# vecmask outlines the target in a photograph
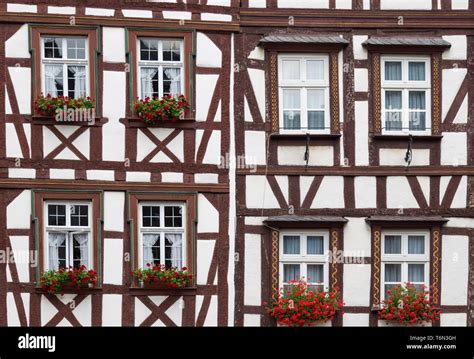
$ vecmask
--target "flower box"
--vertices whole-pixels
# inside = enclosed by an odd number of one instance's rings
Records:
[[[172,267],[166,267],[163,265],[153,265],[147,264],[147,268],[140,268],[135,270],[133,274],[140,287],[148,289],[180,289],[189,286],[192,282],[193,277],[188,271],[186,267],[179,269]]]
[[[51,270],[44,273],[41,277],[41,288],[48,293],[53,294],[63,294],[65,290],[69,290],[73,289],[78,291],[95,287],[97,283],[97,273],[92,269],[88,269],[83,265],[78,268],[61,268],[57,270]]]
[[[134,110],[140,120],[145,124],[152,125],[159,123],[172,123],[182,121],[186,119],[186,113],[190,106],[186,98],[182,95],[175,97],[167,95],[160,99],[147,97],[143,100],[139,99],[134,103]]]

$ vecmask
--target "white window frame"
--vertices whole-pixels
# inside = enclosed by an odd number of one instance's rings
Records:
[[[285,54],[283,53],[278,55],[278,77],[280,133],[291,134],[299,134],[303,133],[318,134],[330,134],[330,104],[329,55],[323,54]],[[301,90],[300,96],[301,112],[301,129],[284,129],[283,102],[283,89],[297,89]],[[307,90],[324,90],[325,105],[324,112],[324,129],[308,129],[308,123]],[[324,62],[324,80],[306,80],[306,60],[316,60]],[[283,80],[283,60],[300,60],[300,80]]]
[[[430,56],[412,56],[408,57],[400,55],[381,56],[381,107],[381,112],[382,134],[393,135],[404,135],[408,134],[425,135],[430,135],[432,126],[431,109],[431,92],[432,88],[431,83],[431,60]],[[409,130],[409,113],[414,111],[410,111],[409,106],[409,91],[425,91],[426,115],[425,131]],[[385,104],[385,95],[386,91],[402,91],[402,130],[386,130],[386,113],[391,111],[386,111]],[[385,80],[385,62],[402,62],[402,81],[389,81]],[[425,62],[425,81],[409,81],[409,62]]]
[[[187,253],[186,249],[187,245],[187,211],[185,202],[148,201],[140,201],[138,205],[139,206],[138,215],[138,230],[139,234],[138,251],[138,268],[147,268],[143,264],[143,234],[160,234],[160,259],[165,259],[165,233],[182,233],[182,256],[181,260],[182,266],[186,266]],[[182,227],[164,227],[164,208],[169,206],[181,206],[182,210]],[[143,206],[160,206],[160,227],[143,227]]]
[[[49,238],[48,233],[64,233],[67,235],[66,244],[66,267],[74,265],[73,259],[72,248],[73,235],[86,233],[89,235],[88,244],[88,268],[93,268],[94,264],[93,251],[93,234],[92,203],[89,201],[82,201],[45,201],[43,209],[44,235],[44,244],[43,248],[44,252],[44,266],[45,270],[53,270],[49,266]],[[49,217],[48,206],[51,205],[65,205],[66,209],[66,226],[57,226],[49,225]],[[88,226],[71,226],[71,206],[75,205],[87,206],[88,210]]]
[[[152,68],[158,68],[158,94],[159,92],[158,98],[163,98],[163,67],[181,68],[180,94],[184,93],[185,72],[184,63],[184,39],[180,38],[142,37],[137,37],[136,49],[137,47],[137,81],[138,95],[140,99],[144,100],[145,96],[142,95],[141,76],[141,67]],[[158,61],[146,60],[140,60],[141,52],[141,46],[140,39],[153,40],[158,40]],[[163,61],[163,41],[169,41],[180,42],[180,61]]]
[[[85,66],[86,80],[86,97],[90,95],[90,85],[89,60],[90,56],[89,52],[88,37],[80,36],[54,36],[42,35],[40,43],[41,45],[41,86],[43,94],[46,96],[49,94],[45,93],[46,88],[45,83],[45,65],[63,65],[63,97],[69,96],[68,77],[67,67],[71,65],[74,66]],[[67,39],[76,39],[80,38],[85,40],[85,59],[67,59]],[[62,53],[63,57],[61,59],[51,58],[45,58],[45,40],[50,38],[61,39]]]
[[[281,288],[289,283],[284,282],[284,264],[300,264],[300,280],[303,276],[307,281],[307,264],[322,264],[324,267],[324,282],[319,284],[322,285],[325,291],[329,289],[329,231],[320,230],[322,231],[294,230],[288,231],[280,231],[279,246],[279,287]],[[307,255],[307,236],[322,236],[324,239],[323,255]],[[283,239],[286,236],[300,236],[300,254],[298,255],[284,254]],[[314,286],[319,285],[317,284],[319,283],[310,281],[307,285]]]
[[[385,300],[385,284],[393,284],[392,282],[386,283],[385,280],[385,264],[401,264],[401,284],[408,282],[408,264],[425,264],[424,273],[424,285],[428,288],[430,281],[430,237],[431,235],[429,231],[425,230],[391,230],[382,232],[381,257],[381,299]],[[424,254],[408,254],[408,236],[421,236],[422,234],[425,238],[425,243]],[[401,236],[401,254],[385,254],[385,236]]]

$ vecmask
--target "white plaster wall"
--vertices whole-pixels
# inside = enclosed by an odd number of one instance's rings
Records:
[[[367,257],[371,257],[371,234],[370,227],[365,220],[365,217],[358,218],[352,217],[346,217],[348,220],[344,227],[344,251],[348,253],[346,256],[350,253],[353,254],[357,254],[361,256]]]
[[[37,11],[37,6],[35,5],[18,4],[8,3],[7,6],[7,12],[29,13],[36,13]]]
[[[7,327],[17,327],[21,326],[20,320],[18,315],[18,311],[14,297],[13,293],[9,292],[7,295],[7,304],[6,302],[7,310]],[[30,315],[29,316],[30,308],[30,293],[21,293],[20,295],[22,304],[25,312],[27,325],[29,325],[29,321]]]
[[[208,0],[207,3],[207,5],[226,6],[230,6],[231,4],[231,0]]]
[[[198,74],[196,76],[196,121],[206,121],[208,114],[210,105],[219,75],[209,74],[210,75]]]
[[[29,236],[10,236],[11,248],[14,255],[16,268],[17,268],[19,282],[26,283],[30,281],[29,271],[30,267]],[[31,265],[35,265],[32,262]]]
[[[207,199],[204,195],[200,194],[198,196],[198,224],[197,229],[198,233],[215,233],[219,231],[219,214],[217,210]]]
[[[109,122],[103,126],[102,130],[103,136],[103,141],[102,152],[104,161],[125,161],[125,127],[118,121],[125,116],[126,98],[125,100],[126,82],[125,72],[103,71],[103,116],[108,118]]]
[[[370,302],[371,266],[364,264],[344,264],[344,271],[343,279],[344,287],[344,301],[347,306],[369,306]]]
[[[205,67],[220,68],[222,65],[222,53],[212,40],[202,32],[197,32],[197,51],[196,62],[197,66],[201,67]]]
[[[352,0],[336,0],[336,4],[335,4],[336,9],[351,9],[352,7]]]
[[[246,176],[246,204],[248,208],[281,208],[273,193],[267,181],[266,180],[265,176]]]
[[[20,27],[20,29],[13,34],[5,43],[5,57],[22,58],[30,58],[29,48],[28,29],[28,24],[25,24]]]
[[[218,174],[206,173],[198,173],[194,175],[195,184],[196,183],[218,183]]]
[[[249,0],[249,7],[252,8],[265,8],[266,6],[266,0]]]
[[[467,314],[463,313],[441,313],[440,318],[440,326],[445,327],[465,327],[467,324]]]
[[[143,18],[152,18],[152,11],[148,10],[138,10],[128,9],[124,9],[123,8],[122,13],[124,17]]]
[[[407,178],[403,176],[388,176],[387,179],[387,208],[398,208],[401,210],[405,208],[419,208],[418,204],[413,194],[408,182]]]
[[[36,171],[35,169],[21,168],[9,168],[8,171],[8,177],[11,178],[27,178],[34,179],[36,176]]]
[[[265,97],[265,73],[263,70],[255,69],[248,68],[248,71],[251,83],[257,100],[258,107],[260,111],[262,118],[265,118],[266,114]]]
[[[162,12],[164,20],[165,19],[185,20],[191,20],[192,16],[192,13],[187,11],[164,11]]]
[[[221,146],[221,131],[214,130],[210,137],[207,145],[206,150],[202,163],[205,164],[212,164],[219,165],[221,161],[221,150],[220,152]],[[199,150],[199,146],[201,142],[204,132],[203,130],[196,130],[196,155]]]
[[[81,325],[85,327],[90,327],[91,325],[91,317],[92,305],[91,296],[89,295],[78,305],[77,305],[73,311],[72,311],[75,316]]]
[[[183,181],[183,173],[171,172],[163,172],[161,173],[162,177],[162,182],[165,183],[182,183]]]
[[[115,181],[114,172],[113,170],[87,170],[86,173],[87,179],[89,180],[110,181]]]
[[[151,180],[151,173],[149,172],[136,172],[132,171],[130,172],[126,172],[126,181],[129,182],[150,182]]]
[[[217,296],[212,296],[204,323],[205,328],[206,327],[213,327],[217,326],[217,311],[218,307],[217,302]],[[204,296],[202,296],[198,295],[197,297],[196,295],[196,321],[198,317],[204,300]]]
[[[265,132],[261,131],[245,131],[245,155],[250,165],[264,165],[266,162],[266,136]]]
[[[469,268],[469,238],[465,236],[443,235],[442,242],[442,250],[441,283],[441,305],[467,305],[467,291]]]
[[[463,68],[450,68],[448,69],[443,69],[442,72],[442,118],[445,119],[454,99],[457,94],[460,87],[467,73],[467,69]]]
[[[214,253],[215,245],[215,240],[197,240],[197,261],[199,264],[197,267],[196,280],[198,285],[203,285],[207,284],[210,267]],[[212,283],[217,284],[217,276],[213,279]],[[216,235],[216,240],[217,240],[218,235]]]
[[[453,10],[466,10],[470,7],[469,6],[468,0],[451,0],[451,5]]]
[[[245,234],[245,259],[244,282],[244,305],[262,305],[261,290],[261,235],[255,234]]]
[[[7,215],[7,229],[29,229],[31,225],[31,190],[24,190],[6,207]]]
[[[256,314],[244,314],[244,326],[247,327],[260,327],[261,323],[261,316]]]
[[[352,327],[364,327],[369,326],[369,314],[359,313],[345,313],[343,317],[343,326]]]
[[[304,159],[304,154],[306,150],[306,146],[278,146],[278,165],[287,165],[302,166],[306,165],[306,161]],[[308,166],[334,166],[334,151],[332,146],[309,146],[309,157]]]
[[[461,218],[453,217],[449,217],[445,219],[449,220],[445,225],[445,227],[449,227],[468,228],[474,228],[474,219],[472,218]]]
[[[432,5],[431,0],[415,0],[417,1],[409,0],[399,0],[395,1],[391,0],[380,0],[380,6],[381,10],[397,10],[401,9],[414,10],[428,10],[432,9]]]
[[[56,169],[52,168],[54,169],[50,169],[50,174],[49,172],[50,179],[75,179],[75,170],[71,169]]]
[[[111,284],[122,285],[123,260],[123,239],[118,239],[104,238],[104,283]]]
[[[379,153],[380,165],[389,166],[406,166],[405,158],[406,154],[406,149],[395,149],[381,148]],[[430,164],[430,149],[413,149],[412,152],[413,155],[412,158],[411,166],[426,166]]]
[[[102,297],[102,326],[106,327],[109,326],[122,326],[122,295],[110,294],[104,294]]]
[[[363,10],[370,10],[371,6],[370,1],[372,0],[363,0]]]
[[[368,70],[366,69],[355,68],[354,71],[355,91],[358,92],[367,92],[368,90]]]
[[[125,56],[125,30],[122,28],[117,28],[103,27],[103,60],[106,62],[118,63],[126,61]]]
[[[245,217],[245,224],[248,225],[263,225],[263,221],[267,219],[267,217]]]
[[[368,59],[368,54],[366,48],[362,46],[362,43],[368,39],[368,35],[354,35],[353,38],[353,45],[354,59],[357,60],[363,60]]]
[[[467,60],[467,37],[464,35],[450,35],[448,36],[443,36],[443,39],[447,41],[451,44],[450,48],[442,53],[443,59],[456,60]]]
[[[354,183],[355,189],[355,204],[356,208],[376,208],[376,177],[358,176],[360,177],[355,177]]]
[[[250,53],[248,57],[249,59],[264,60],[265,58],[265,51],[263,47],[257,46]]]
[[[278,0],[278,7],[281,8],[329,8],[329,0],[300,0],[296,1],[292,0]]]
[[[96,8],[92,8],[86,7],[85,11],[85,15],[92,16],[114,16],[115,12],[115,10],[114,9]]]
[[[463,124],[467,123],[468,113],[468,96],[466,95],[454,119],[453,123],[459,123]]]
[[[467,135],[465,132],[455,133],[449,133],[445,132],[441,141],[441,165],[452,165],[450,166],[467,165]]]
[[[342,176],[324,176],[324,177],[318,190],[311,206],[311,208],[344,208],[344,180]]]
[[[51,14],[73,15],[77,12],[76,11],[75,7],[61,6],[48,6],[47,11]]]
[[[24,67],[7,67],[12,81],[15,94],[18,103],[18,107],[21,114],[27,115],[31,114],[31,69]]]
[[[15,127],[14,123],[5,123],[6,153],[7,157],[18,158],[24,158],[21,148],[17,133]],[[28,144],[30,149],[31,139],[31,124],[23,124],[23,127]]]
[[[228,22],[232,21],[232,17],[233,16],[224,14],[206,13],[201,13],[201,20],[204,21],[217,21]]]
[[[460,182],[457,190],[454,196],[452,203],[450,207],[453,208],[466,208],[467,204],[467,177],[463,175]],[[451,176],[442,176],[440,182],[440,198],[442,199],[444,196],[448,185],[450,180],[451,180]]]
[[[355,146],[355,159],[356,165],[361,166],[367,166],[369,163],[368,135],[368,101],[355,101],[355,139],[356,137]]]

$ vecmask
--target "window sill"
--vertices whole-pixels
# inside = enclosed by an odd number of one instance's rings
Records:
[[[32,124],[37,125],[55,125],[78,126],[101,127],[108,122],[108,119],[103,117],[97,117],[94,122],[88,121],[57,121],[54,116],[42,116],[32,115]]]
[[[197,294],[197,287],[186,287],[177,289],[157,288],[152,288],[133,286],[129,288],[129,293],[133,295],[164,295],[187,296],[192,296]]]
[[[410,135],[406,134],[393,134],[395,135],[389,134],[373,134],[372,137],[374,140],[378,140],[401,141],[408,141]],[[441,135],[416,135],[412,134],[412,138],[414,142],[415,141],[420,142],[420,141],[427,142],[435,142],[440,141],[444,137]]]
[[[278,133],[276,134],[272,134],[270,138],[270,139],[281,140],[307,141],[308,135],[304,133]],[[309,134],[309,138],[311,141],[314,140],[339,140],[341,136],[341,134]]]
[[[152,124],[146,123],[142,120],[136,117],[130,117],[126,118],[119,119],[121,123],[130,128],[176,128],[185,129],[189,128],[194,129],[196,121],[193,119],[178,119],[174,121],[162,121],[156,122]]]
[[[77,289],[70,287],[66,288],[64,288],[63,293],[66,294],[93,294],[102,292],[102,287],[86,288]],[[57,295],[48,292],[41,287],[35,287],[35,292],[39,294],[52,295]],[[60,293],[56,294],[60,296]]]

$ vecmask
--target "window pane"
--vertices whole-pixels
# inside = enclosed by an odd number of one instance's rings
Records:
[[[307,91],[307,103],[308,109],[324,109],[325,107],[325,90],[321,89],[312,89]]]
[[[182,233],[166,233],[165,236],[165,266],[170,267],[181,269],[182,267]]]
[[[299,80],[300,78],[300,61],[298,60],[283,60],[282,63],[282,74],[283,80]]]
[[[325,112],[323,111],[308,111],[308,129],[321,129],[319,130],[325,129]]]
[[[402,79],[402,63],[398,61],[396,62],[388,61],[386,62],[385,63],[385,80],[390,81],[401,81]]]
[[[384,244],[385,246],[385,254],[401,254],[401,236],[398,236],[386,235]]]
[[[385,91],[385,109],[388,110],[397,110],[402,109],[402,92],[400,91]]]
[[[85,39],[81,39],[79,38],[77,39],[67,39],[66,41],[67,51],[67,55],[68,59],[85,59]]]
[[[300,254],[300,237],[298,236],[284,236],[283,239],[283,253],[286,254]]]
[[[308,236],[307,239],[307,254],[310,255],[323,255],[324,253],[324,237],[322,236]]]
[[[411,282],[424,282],[424,269],[425,265],[423,264],[408,264],[408,281]]]
[[[292,110],[288,111],[284,111],[284,129],[300,129],[301,127],[301,115],[300,111],[295,111]]]
[[[300,278],[300,265],[298,264],[285,264],[283,265],[284,271],[284,282],[287,283],[292,280],[299,280]]]
[[[150,59],[149,50],[149,42],[146,40],[142,40],[144,39],[140,40],[140,60],[146,61]]]
[[[160,263],[160,234],[143,234],[142,237],[143,260],[142,264],[143,268],[147,268],[147,264],[156,265]]]
[[[306,63],[307,80],[324,80],[324,61],[322,60],[309,60]]]
[[[182,227],[182,207],[180,206],[167,206],[164,208],[165,212],[165,227]]]
[[[409,62],[409,81],[425,81],[426,77],[425,62]]]
[[[181,60],[180,51],[181,42],[179,41],[163,41],[163,61],[179,61]]]
[[[385,108],[386,110],[385,127],[388,130],[402,130],[402,111],[396,111],[402,109],[402,91],[385,91]]]
[[[71,225],[74,226],[88,226],[88,206],[86,205],[74,205],[72,206],[71,207]]]
[[[425,95],[426,95],[425,91],[410,91],[409,94],[409,106],[410,110],[426,110],[426,106]]]
[[[301,118],[300,105],[301,107],[300,100],[300,90],[288,89],[283,89],[283,97],[284,119],[284,129],[299,129],[301,126]]]
[[[48,235],[48,240],[49,270],[63,268],[67,267],[66,260],[66,233],[59,233],[49,232]]]
[[[49,94],[54,97],[63,95],[63,65],[44,65],[45,89],[45,95]]]
[[[422,131],[426,130],[426,112],[410,112],[409,123],[409,129],[411,130]]]
[[[149,68],[151,67],[144,68],[144,67],[140,69],[141,73],[140,77],[141,83],[141,98],[144,99],[147,97],[154,98],[159,96],[159,68]]]
[[[181,68],[163,68],[163,95],[167,95],[176,96],[181,94]]]
[[[307,268],[307,278],[306,278],[309,283],[324,283],[324,265],[309,265],[308,263]]]
[[[409,91],[409,110],[416,110],[416,112],[410,112],[410,130],[426,130],[426,95],[425,91]]]
[[[45,38],[44,41],[44,57],[47,58],[62,58],[62,39],[58,38]]]
[[[71,98],[78,98],[86,96],[86,66],[68,66],[68,96]]]
[[[392,293],[394,289],[397,285],[398,284],[387,284],[383,287],[385,287],[385,298],[387,298],[392,294],[388,294],[387,292],[389,289]]]
[[[401,264],[385,264],[385,282],[401,282]]]
[[[425,252],[425,237],[423,236],[408,236],[408,254],[424,254]]]
[[[160,225],[160,207],[156,206],[143,206],[142,209],[142,226],[145,227],[159,227]]]
[[[66,224],[66,209],[65,205],[48,205],[48,222],[49,226],[65,226]]]
[[[77,233],[73,235],[73,261],[74,267],[78,268],[82,265],[89,267],[89,233]]]

